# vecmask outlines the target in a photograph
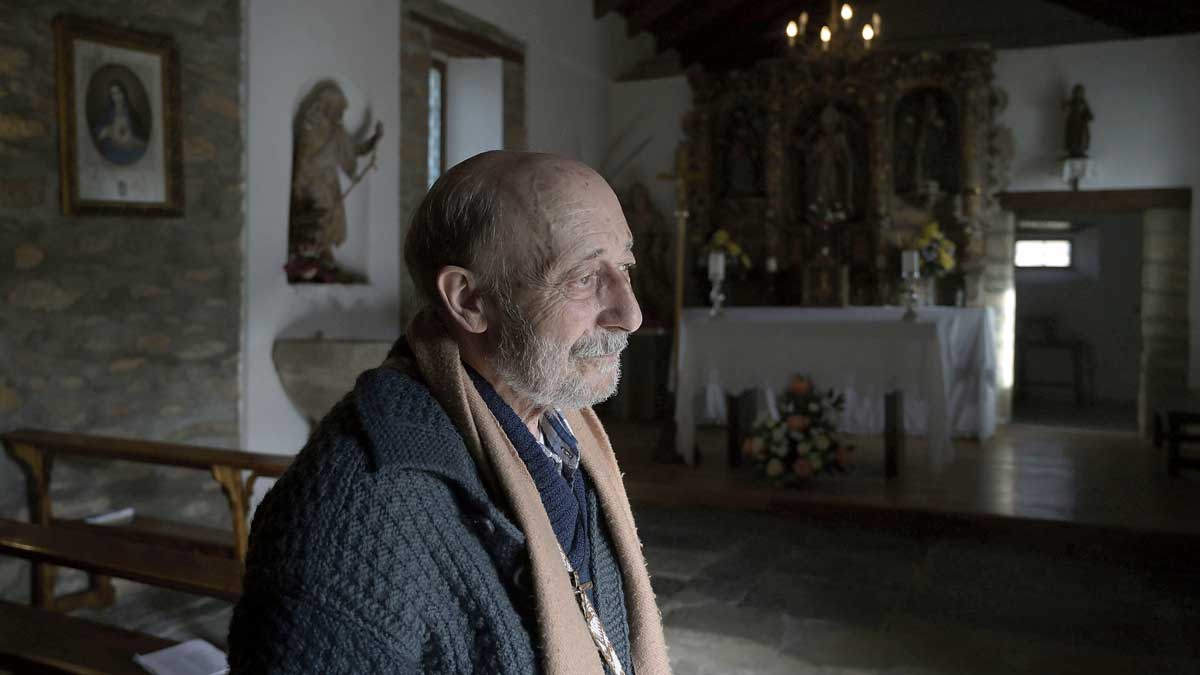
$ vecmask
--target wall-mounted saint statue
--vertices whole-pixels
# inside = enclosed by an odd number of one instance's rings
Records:
[[[370,125],[365,125],[360,133],[353,135],[344,128],[342,119],[349,102],[337,82],[326,80],[316,84],[302,102],[293,123],[294,144],[289,227],[289,254],[286,269],[289,282],[342,283],[358,283],[364,280],[361,276],[339,268],[332,250],[346,241],[347,231],[344,200],[349,193],[375,165],[374,151],[382,133],[382,124],[377,122],[369,137],[365,133]],[[358,158],[368,153],[372,155],[366,167],[358,172]],[[349,188],[342,190],[339,170],[351,178]]]
[[[1072,159],[1078,159],[1087,158],[1090,144],[1090,123],[1093,119],[1093,115],[1085,98],[1085,90],[1083,84],[1076,84],[1073,88],[1071,98],[1063,105],[1067,112],[1065,139],[1067,158]]]

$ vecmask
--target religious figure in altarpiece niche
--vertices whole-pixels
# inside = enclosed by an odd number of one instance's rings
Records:
[[[856,210],[854,155],[846,133],[842,115],[831,103],[822,109],[817,127],[806,135],[805,142],[808,152],[805,161],[805,193],[809,209],[822,213],[830,210],[848,214]]]
[[[739,107],[731,111],[725,134],[718,142],[722,150],[723,170],[723,188],[720,192],[723,196],[736,197],[757,196],[763,193],[763,139],[753,116],[746,109]]]
[[[895,174],[894,187],[896,194],[903,196],[913,205],[923,203],[929,195],[956,194],[961,187],[960,161],[956,113],[952,99],[944,92],[934,89],[912,91],[897,104],[895,120],[895,143],[893,163]]]

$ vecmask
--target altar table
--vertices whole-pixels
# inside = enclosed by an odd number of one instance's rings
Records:
[[[850,433],[883,432],[885,394],[898,390],[905,393],[905,427],[909,432],[927,435],[932,467],[939,470],[953,459],[952,435],[967,435],[986,440],[995,429],[996,363],[991,310],[982,308],[919,307],[917,322],[901,321],[902,307],[809,308],[757,307],[725,309],[718,317],[710,317],[708,308],[685,309],[680,326],[675,409],[677,452],[693,464],[696,417],[707,422],[724,422],[725,394],[758,387],[780,393],[793,373],[807,374],[820,389],[834,388],[847,396],[839,428]]]

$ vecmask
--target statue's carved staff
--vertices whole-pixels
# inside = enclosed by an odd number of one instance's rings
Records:
[[[370,152],[370,156],[366,166],[356,175],[351,175],[350,185],[346,189],[339,197],[339,200],[344,200],[363,179],[368,172],[377,169],[377,157],[378,147],[377,142],[382,136],[382,122],[376,122],[375,132],[368,141],[371,147]]]

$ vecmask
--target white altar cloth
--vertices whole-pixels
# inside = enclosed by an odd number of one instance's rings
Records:
[[[882,433],[884,394],[897,389],[905,393],[905,431],[928,436],[932,464],[938,469],[953,460],[952,435],[989,438],[995,429],[996,364],[991,311],[983,308],[919,307],[917,322],[901,322],[902,308],[888,307],[818,308],[756,307],[730,308],[714,319],[705,308],[685,309],[680,331],[676,410],[676,450],[692,464],[696,418],[710,422],[724,422],[724,395],[758,387],[780,392],[794,372],[809,374],[820,388],[834,388],[846,395],[847,403],[839,428],[851,433]]]

